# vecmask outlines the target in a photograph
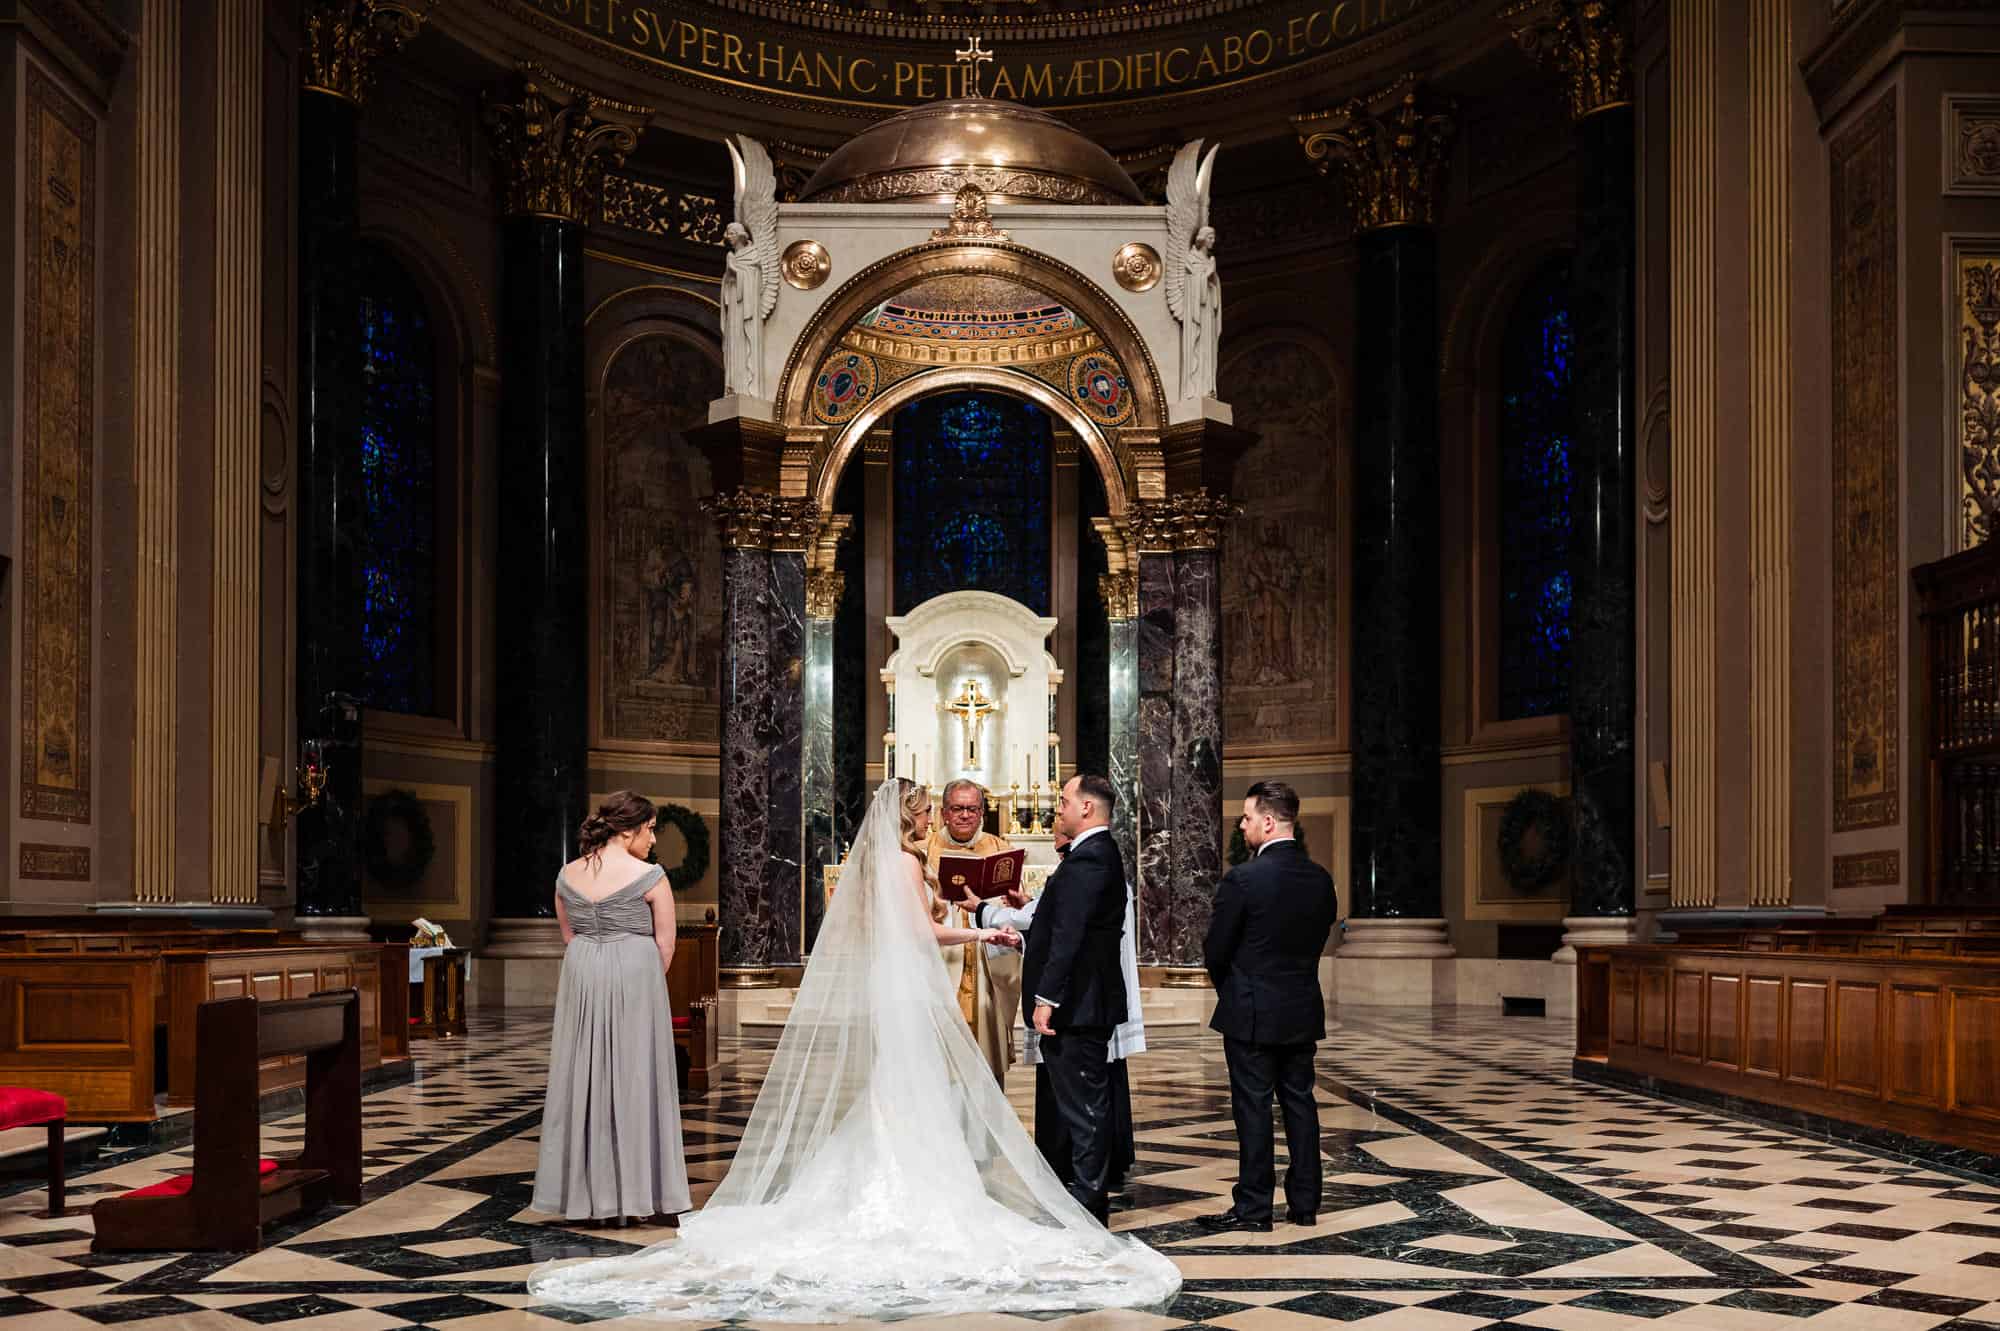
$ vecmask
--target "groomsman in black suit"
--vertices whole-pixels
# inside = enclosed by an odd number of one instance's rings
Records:
[[[1322,1192],[1319,1118],[1314,1095],[1314,1047],[1325,1035],[1324,1005],[1318,982],[1318,964],[1338,911],[1331,875],[1308,857],[1296,840],[1299,797],[1285,782],[1263,781],[1249,787],[1239,824],[1254,858],[1232,869],[1219,884],[1203,954],[1219,998],[1211,1026],[1223,1035],[1239,1149],[1239,1175],[1229,1211],[1198,1219],[1207,1229],[1269,1232],[1272,1227],[1274,1164],[1272,1102],[1274,1090],[1284,1118],[1289,1158],[1285,1181],[1288,1221],[1305,1226],[1315,1225]]]
[[[1108,1049],[1114,1027],[1128,1019],[1128,1008],[1119,950],[1126,905],[1125,877],[1117,844],[1108,829],[1116,794],[1107,778],[1081,773],[1063,787],[1055,831],[1069,838],[1068,852],[1041,892],[1024,943],[1022,991],[1024,1016],[1038,1035],[1052,1097],[1070,1138],[1071,1158],[1066,1187],[1101,1222],[1108,1222],[1107,1179],[1113,1151]]]

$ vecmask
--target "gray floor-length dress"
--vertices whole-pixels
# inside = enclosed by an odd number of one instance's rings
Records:
[[[552,1036],[549,1081],[532,1202],[533,1210],[573,1219],[674,1214],[691,1208],[678,1108],[671,1015],[650,906],[644,899],[663,871],[656,866],[631,883],[593,902],[556,877],[572,934],[560,976]]]

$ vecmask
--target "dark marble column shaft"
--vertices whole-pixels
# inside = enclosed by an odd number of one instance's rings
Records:
[[[1139,778],[1138,763],[1137,622],[1132,618],[1108,620],[1107,774],[1118,794],[1112,824],[1128,879],[1136,884],[1139,870],[1138,843]]]
[[[1434,919],[1441,917],[1439,459],[1436,413],[1438,376],[1436,242],[1428,227],[1401,226],[1363,232],[1358,238],[1356,325],[1368,332],[1356,341],[1356,437],[1354,455],[1354,603],[1351,915],[1372,918]]]
[[[1199,967],[1215,889],[1223,873],[1221,765],[1223,741],[1220,571],[1218,553],[1213,547],[1179,550],[1174,557],[1174,633],[1172,827],[1172,894],[1170,934],[1163,964]]]
[[[1138,958],[1146,964],[1166,964],[1173,955],[1173,865],[1171,812],[1173,791],[1175,634],[1174,558],[1171,553],[1144,553],[1139,556],[1137,620],[1134,625],[1137,697],[1137,864],[1139,901]]]
[[[1575,823],[1572,869],[1572,909],[1575,916],[1631,916],[1635,911],[1636,514],[1635,401],[1635,269],[1634,114],[1629,104],[1600,110],[1577,122],[1579,150],[1577,246],[1572,277],[1574,444],[1572,463],[1571,778]]]
[[[762,945],[765,965],[797,965],[803,957],[804,935],[802,872],[805,832],[803,772],[805,715],[804,684],[806,645],[806,558],[803,550],[774,550],[770,555],[767,607],[768,698],[763,745],[769,770],[766,845],[763,886],[767,938]]]
[[[356,269],[359,220],[356,169],[358,105],[344,97],[312,88],[300,93],[299,303],[300,397],[296,562],[297,648],[295,715],[300,741],[314,745],[327,777],[323,799],[297,816],[298,916],[356,917],[361,914],[362,739],[355,699],[366,689],[360,644],[363,600],[360,546],[364,536],[365,502],[359,441],[362,406],[362,331]]]
[[[724,630],[718,879],[718,917],[721,924],[719,961],[724,967],[751,968],[771,965],[770,942],[775,932],[765,901],[772,768],[764,748],[770,705],[769,639],[770,619],[767,606],[772,580],[770,552],[760,547],[726,544],[723,552]]]
[[[551,882],[557,869],[576,854],[578,827],[587,810],[587,565],[584,430],[584,230],[577,222],[518,214],[503,220],[502,416],[496,517],[501,535],[495,578],[503,592],[497,627],[495,760],[496,915],[513,919],[553,915]]]

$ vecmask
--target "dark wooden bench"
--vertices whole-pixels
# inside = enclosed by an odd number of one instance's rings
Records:
[[[95,1204],[92,1251],[248,1251],[261,1247],[264,1225],[330,1203],[353,1205],[361,1201],[360,994],[351,989],[288,1000],[224,999],[202,1003],[198,1012],[193,1172]],[[306,1135],[300,1155],[266,1161],[259,1156],[259,1061],[298,1056],[305,1061]]]

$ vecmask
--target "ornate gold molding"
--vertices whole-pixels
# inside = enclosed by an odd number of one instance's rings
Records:
[[[1219,549],[1227,524],[1242,512],[1242,505],[1222,495],[1211,495],[1205,487],[1152,500],[1139,500],[1132,503],[1129,522],[1133,545],[1141,552],[1166,552],[1211,551]]]
[[[835,617],[845,587],[845,575],[837,571],[809,572],[806,583],[806,604],[808,618],[818,620],[829,620]]]
[[[1099,592],[1105,605],[1108,619],[1114,621],[1128,621],[1138,618],[1138,580],[1136,572],[1103,573],[1099,578]]]
[[[704,193],[674,188],[607,170],[603,178],[598,219],[606,224],[705,246],[722,247],[726,220],[720,199]]]
[[[636,148],[640,123],[651,114],[650,109],[605,99],[567,85],[533,66],[524,65],[519,102],[487,100],[484,115],[504,182],[503,211],[507,214],[549,217],[586,224],[599,215],[606,171],[622,166],[626,155]],[[614,121],[599,114],[603,110],[625,118]]]
[[[1566,80],[1571,119],[1580,120],[1599,112],[1630,104],[1630,65],[1620,6],[1607,0],[1521,0],[1501,12],[1500,19],[1510,27],[1515,42],[1534,63],[1558,73]]]
[[[815,504],[807,498],[783,496],[773,491],[741,488],[702,500],[702,509],[716,521],[725,546],[740,549],[803,551],[811,548],[821,520]]]
[[[1407,74],[1375,99],[1353,99],[1338,108],[1291,117],[1307,157],[1324,175],[1338,172],[1351,200],[1358,231],[1406,225],[1432,225],[1456,126],[1454,101],[1427,93],[1416,74]]]
[[[358,105],[366,101],[380,60],[392,54],[417,35],[427,16],[426,7],[400,0],[308,0],[303,58],[305,89],[333,95]]]
[[[930,239],[934,241],[1001,243],[1009,240],[1009,234],[995,227],[985,193],[978,185],[967,183],[956,192],[951,216],[947,226],[932,231]]]
[[[1961,548],[1968,548],[1991,539],[2000,527],[2000,250],[1984,245],[1956,252],[1953,270],[1957,311],[1958,423],[1960,471]]]

